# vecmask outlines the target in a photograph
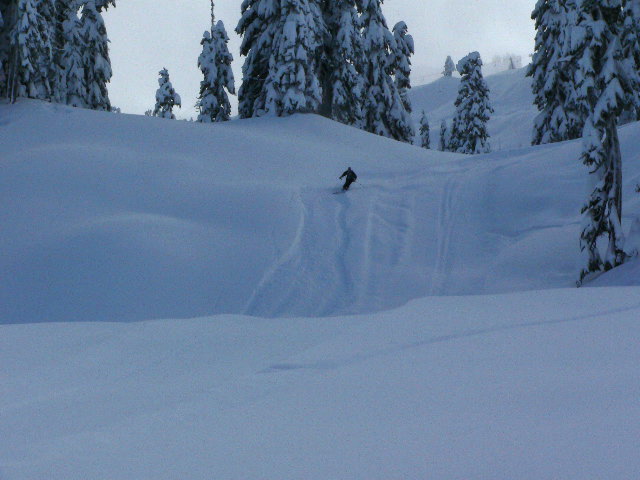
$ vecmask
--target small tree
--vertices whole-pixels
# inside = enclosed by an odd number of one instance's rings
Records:
[[[153,116],[170,119],[175,119],[175,115],[173,113],[173,108],[176,106],[181,107],[181,98],[175,91],[170,81],[168,72],[166,68],[163,68],[159,73],[160,77],[158,81],[159,87],[156,93],[156,104],[153,112]]]
[[[420,127],[421,147],[426,149],[430,149],[430,133],[428,119],[423,109],[420,123]]]
[[[442,73],[444,77],[452,77],[453,72],[457,69],[456,68],[451,56],[447,56],[444,66],[444,69]]]
[[[447,123],[445,119],[444,118],[441,122],[439,137],[439,150],[445,152],[443,151],[448,151],[449,136],[448,135]]]
[[[489,90],[483,78],[481,70],[482,61],[478,52],[472,52],[458,62],[457,69],[462,76],[455,105],[457,109],[452,126],[449,149],[461,153],[476,154],[490,152],[490,146],[488,141],[489,135],[487,129],[487,123],[493,110],[489,102]]]
[[[222,21],[215,23],[213,11],[214,5],[212,0],[211,5],[211,18],[212,22],[210,31],[205,31],[201,42],[202,52],[198,59],[198,65],[204,76],[200,86],[200,90],[197,105],[199,112],[197,122],[216,122],[230,120],[231,108],[227,93],[235,94],[234,78],[231,66],[233,58],[229,52],[227,45],[229,40]]]

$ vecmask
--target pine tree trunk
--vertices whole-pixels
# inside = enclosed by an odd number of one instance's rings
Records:
[[[318,113],[323,116],[330,119],[332,118],[333,92],[331,81],[331,74],[327,68],[322,68],[320,74],[320,83],[322,91],[322,101],[318,109]]]
[[[622,229],[622,175],[621,154],[616,119],[612,116],[606,128],[606,134],[607,140],[606,147],[608,154],[608,163],[612,184],[608,193],[608,198],[610,207],[609,216],[609,242],[607,254],[605,261],[605,269],[613,268],[623,263],[626,257],[624,250],[624,235]]]

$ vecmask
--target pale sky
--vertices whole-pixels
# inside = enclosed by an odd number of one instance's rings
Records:
[[[168,68],[173,86],[182,97],[183,107],[176,112],[179,118],[196,117],[195,104],[202,75],[196,65],[201,49],[200,42],[203,32],[210,27],[210,0],[118,0],[116,9],[110,9],[104,15],[109,37],[113,77],[109,89],[112,104],[121,108],[123,112],[140,114],[154,106],[158,72],[164,67]],[[528,63],[528,56],[533,50],[534,28],[530,16],[535,0],[386,0],[383,9],[390,29],[398,21],[405,20],[414,39],[416,52],[413,58],[412,82],[415,86],[433,79],[433,75],[441,70],[447,54],[456,61],[471,51],[478,50],[487,64],[496,55],[514,54],[522,56],[523,64]],[[233,32],[240,16],[241,0],[216,0],[216,18],[223,21],[230,38],[229,48],[234,58],[233,66],[237,89],[241,82],[241,68],[244,58],[239,55],[240,37]]]

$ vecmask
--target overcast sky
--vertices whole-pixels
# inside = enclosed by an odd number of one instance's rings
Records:
[[[196,65],[201,49],[200,42],[203,33],[210,25],[210,0],[118,0],[117,7],[104,14],[110,41],[113,76],[109,89],[112,103],[126,113],[142,113],[154,106],[158,72],[163,67],[168,68],[173,86],[182,97],[183,109],[177,112],[177,117],[188,118],[197,115],[194,108],[202,75]],[[386,0],[383,9],[390,29],[399,20],[405,21],[415,42],[416,53],[412,60],[413,65],[412,80],[414,85],[425,83],[441,70],[447,55],[451,55],[455,61],[470,51],[479,50],[486,64],[496,55],[511,53],[522,56],[524,65],[533,49],[534,28],[530,16],[535,0]],[[224,21],[230,40],[229,48],[234,57],[234,69],[237,89],[241,81],[241,68],[244,58],[239,56],[240,38],[234,32],[240,13],[241,0],[216,0],[216,18]]]

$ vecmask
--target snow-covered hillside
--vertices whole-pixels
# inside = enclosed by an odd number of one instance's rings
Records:
[[[490,101],[495,111],[492,115],[488,125],[492,150],[497,151],[525,147],[531,144],[533,121],[537,113],[531,90],[531,80],[525,76],[527,67],[514,70],[509,70],[486,76],[485,79],[490,90]],[[410,98],[412,103],[414,123],[418,126],[422,110],[426,112],[429,120],[431,133],[431,140],[435,149],[437,145],[441,121],[446,119],[450,128],[455,111],[454,103],[456,98],[460,81],[459,77],[442,77],[431,83],[415,87],[410,92]]]
[[[0,239],[0,265],[7,276],[0,288],[0,314],[4,323],[93,320],[121,321],[231,313],[271,316],[294,315],[321,316],[384,310],[426,295],[477,294],[572,286],[575,279],[580,206],[584,200],[585,168],[577,162],[578,142],[467,158],[423,150],[369,134],[314,116],[240,121],[214,126],[125,115],[113,115],[25,101],[14,107],[3,107],[2,220],[6,232]],[[621,129],[626,164],[625,208],[629,221],[640,211],[638,196],[632,191],[640,176],[640,145],[630,140],[638,135],[638,124]],[[354,167],[360,178],[348,195],[331,195],[341,185],[337,178],[348,165]]]
[[[639,370],[640,263],[636,259],[592,283],[605,288],[573,288],[577,273],[579,211],[586,194],[586,170],[577,160],[579,141],[468,157],[422,149],[385,139],[311,115],[245,120],[209,125],[89,111],[24,100],[13,106],[0,105],[0,272],[0,480],[195,479],[467,479],[636,478],[640,469],[636,443],[640,437]],[[630,124],[620,129],[624,160],[624,220],[627,230],[640,212],[640,197],[633,189],[640,180],[640,124]],[[359,174],[350,192],[338,195],[340,173],[349,165]]]

